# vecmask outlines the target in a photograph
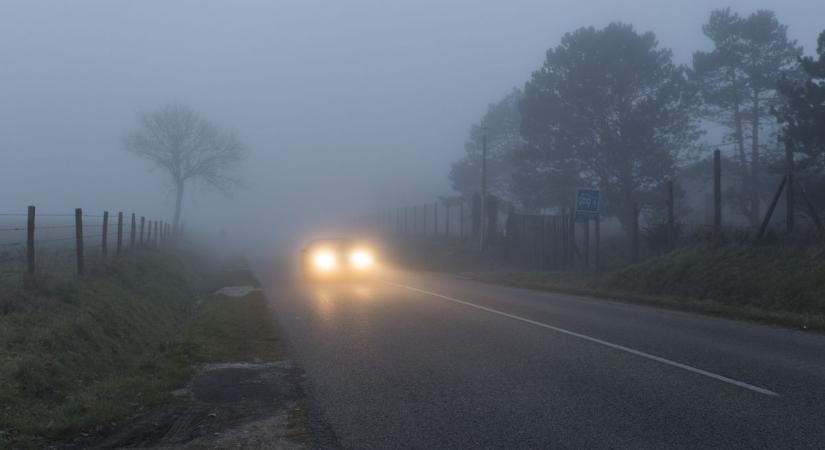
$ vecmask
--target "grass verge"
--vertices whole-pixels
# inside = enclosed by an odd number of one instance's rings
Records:
[[[0,329],[0,447],[42,447],[77,434],[112,427],[120,420],[147,407],[178,401],[171,392],[187,384],[198,365],[203,363],[277,359],[279,355],[276,332],[264,296],[258,291],[241,298],[209,295],[217,288],[230,284],[257,284],[247,269],[211,269],[199,262],[204,258],[147,251],[126,255],[117,262],[81,279],[45,292],[4,294]]]
[[[472,274],[477,280],[515,286],[651,305],[727,317],[813,330],[825,331],[825,252],[822,248],[802,249],[792,247],[731,245],[718,247],[704,245],[683,248],[669,254],[605,274],[598,279],[580,274],[565,272],[492,271]]]

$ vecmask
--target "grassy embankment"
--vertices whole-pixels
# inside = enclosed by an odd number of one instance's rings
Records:
[[[273,360],[279,357],[276,333],[264,296],[258,291],[241,298],[210,295],[216,289],[225,285],[257,284],[247,269],[209,269],[193,262],[198,258],[154,252],[138,252],[123,257],[120,261],[72,283],[37,293],[3,293],[0,310],[0,446],[37,447],[98,427],[106,427],[146,407],[177,401],[171,391],[186,385],[199,364],[210,362]]]
[[[804,250],[790,247],[733,245],[717,247],[705,245],[683,248],[663,256],[605,274],[598,278],[568,273],[549,273],[506,271],[482,273],[477,276],[481,280],[533,288],[579,294],[639,303],[650,304],[723,316],[825,331],[825,251],[821,247]]]
[[[638,303],[655,305],[722,316],[825,331],[825,247],[801,248],[791,246],[732,244],[717,246],[707,244],[690,246],[631,266],[611,271],[596,278],[590,274],[569,271],[545,272],[516,269],[496,262],[496,258],[479,259],[469,251],[417,244],[414,250],[400,251],[400,258],[416,268],[460,273],[482,281]]]

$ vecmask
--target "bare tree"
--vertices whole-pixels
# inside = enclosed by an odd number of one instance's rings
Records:
[[[245,158],[245,152],[242,144],[235,133],[223,130],[215,124],[205,119],[188,106],[177,104],[169,104],[158,109],[140,114],[137,129],[128,134],[124,140],[124,144],[127,150],[136,155],[147,158],[170,175],[176,194],[176,199],[173,225],[175,230],[179,229],[184,191],[188,182],[199,180],[222,191],[227,191],[240,184],[240,180],[233,175],[233,170]]]

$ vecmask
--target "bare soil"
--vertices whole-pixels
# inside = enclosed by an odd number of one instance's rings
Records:
[[[109,429],[100,428],[94,433],[88,433],[59,448],[66,449],[86,448],[103,449],[130,448],[157,449],[301,449],[315,447],[308,431],[300,371],[284,361],[270,363],[234,363],[205,365],[196,375],[189,386],[176,392],[182,401],[176,404],[148,409]]]

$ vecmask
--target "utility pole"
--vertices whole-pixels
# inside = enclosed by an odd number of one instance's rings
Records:
[[[480,236],[480,251],[484,251],[486,248],[487,229],[486,225],[487,203],[487,128],[486,124],[483,128],[482,151],[482,162],[481,185],[481,213]]]

